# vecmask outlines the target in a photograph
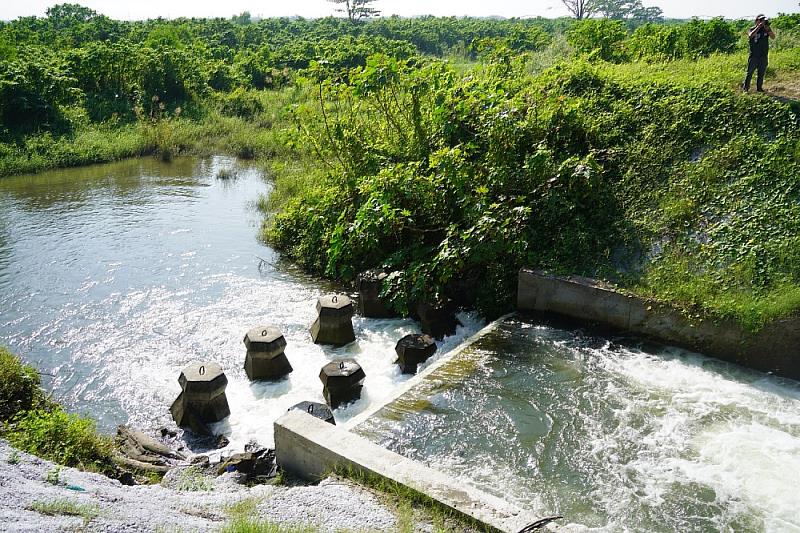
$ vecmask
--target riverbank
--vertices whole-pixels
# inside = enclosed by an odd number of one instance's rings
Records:
[[[251,531],[298,533],[345,531],[436,531],[434,519],[421,511],[415,511],[381,494],[344,479],[328,478],[315,485],[263,485],[247,487],[237,482],[233,473],[215,478],[205,478],[192,473],[177,473],[164,484],[129,487],[101,475],[58,466],[53,463],[13,449],[0,438],[0,497],[3,501],[0,517],[4,531],[17,533],[66,530],[147,532],[160,531],[228,531],[232,533]]]

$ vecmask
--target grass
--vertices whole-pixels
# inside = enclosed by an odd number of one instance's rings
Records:
[[[213,482],[196,467],[189,467],[181,471],[174,489],[179,491],[192,492],[205,492],[213,490]]]
[[[318,529],[310,526],[295,526],[279,524],[261,519],[240,517],[233,520],[221,530],[221,533],[315,533]]]
[[[312,533],[318,530],[310,526],[300,526],[279,524],[266,520],[257,517],[257,506],[263,499],[253,497],[240,500],[226,507],[226,511],[232,519],[222,530],[222,533]]]
[[[59,499],[48,501],[37,501],[31,504],[29,508],[31,510],[47,516],[71,516],[82,517],[84,520],[84,526],[92,520],[100,515],[99,507],[92,505],[83,504],[67,499]]]
[[[495,532],[493,528],[440,503],[429,496],[392,480],[356,469],[338,467],[330,474],[348,479],[358,484],[385,495],[387,503],[394,505],[398,531],[407,532],[413,532],[416,522],[414,517],[417,510],[430,517],[436,532],[444,533],[448,531],[461,530],[488,532]]]

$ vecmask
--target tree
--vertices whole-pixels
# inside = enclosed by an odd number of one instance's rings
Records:
[[[616,20],[627,20],[639,23],[655,22],[659,22],[663,20],[662,11],[660,7],[645,7],[640,0],[593,0],[593,12],[605,18]]]
[[[566,6],[568,10],[576,19],[581,20],[590,17],[596,10],[595,6],[596,2],[595,0],[562,0],[562,3]]]
[[[346,13],[348,18],[351,22],[355,22],[372,17],[376,17],[380,15],[380,11],[370,6],[372,4],[377,0],[327,0],[330,2],[337,4],[343,4],[344,6],[336,9],[337,12]]]

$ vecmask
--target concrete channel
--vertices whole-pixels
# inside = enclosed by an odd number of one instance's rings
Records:
[[[354,418],[344,427],[334,426],[301,411],[295,410],[288,412],[274,423],[274,433],[277,462],[282,468],[304,479],[316,481],[333,471],[340,469],[380,477],[407,487],[467,517],[486,525],[488,529],[508,533],[519,533],[533,524],[542,523],[542,529],[555,530],[555,526],[546,524],[547,520],[502,499],[471,486],[444,473],[390,451],[352,432],[353,429],[424,381],[427,377],[451,361],[473,343],[497,328],[498,324],[512,315],[506,315],[483,329],[420,373],[409,380],[384,402]]]

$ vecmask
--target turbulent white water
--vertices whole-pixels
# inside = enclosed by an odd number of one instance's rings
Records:
[[[257,170],[224,158],[209,160],[178,160],[170,164],[142,160],[0,180],[0,341],[52,376],[45,383],[71,408],[93,415],[107,431],[124,421],[148,429],[172,425],[168,407],[181,390],[177,381],[180,370],[193,359],[221,363],[229,380],[227,395],[233,414],[217,428],[230,436],[232,449],[252,439],[271,445],[273,421],[294,404],[306,400],[323,401],[319,370],[333,358],[349,356],[357,358],[367,374],[362,400],[335,412],[341,422],[391,394],[394,387],[405,380],[395,364],[394,344],[405,334],[418,330],[414,321],[354,318],[357,342],[339,350],[312,344],[308,327],[314,321],[316,297],[333,290],[279,262],[277,254],[256,240],[260,219],[253,202],[269,189]],[[286,354],[295,370],[284,381],[251,383],[244,372],[244,335],[250,328],[269,324],[279,326],[287,340]],[[461,315],[465,327],[439,345],[438,357],[482,325],[472,316]],[[213,178],[220,167],[238,167],[238,179],[229,182]]]
[[[513,320],[480,341],[430,380],[359,428],[363,434],[398,451],[447,470],[486,489],[544,514],[563,514],[569,530],[634,531],[800,531],[800,385],[673,348],[645,347],[628,341],[620,343],[585,335],[581,330],[552,328]],[[477,368],[465,374],[463,361],[473,361]],[[407,407],[423,397],[431,403]]]

